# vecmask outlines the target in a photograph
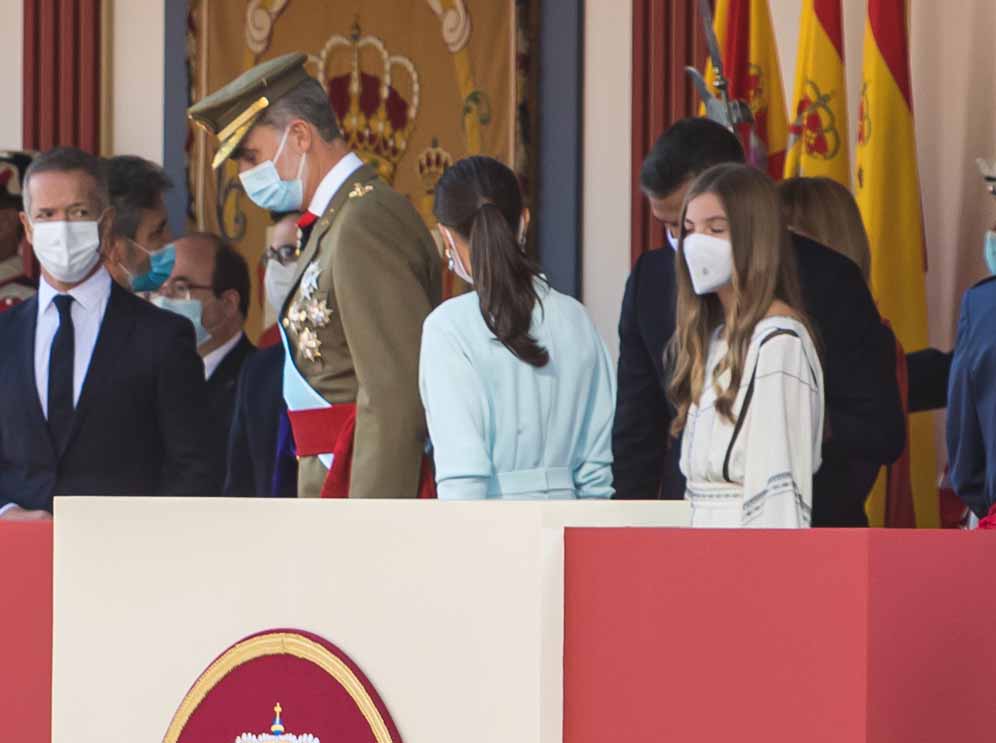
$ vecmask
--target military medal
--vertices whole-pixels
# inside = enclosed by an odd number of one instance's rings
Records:
[[[304,328],[300,333],[298,340],[300,350],[305,359],[312,362],[321,360],[321,341],[313,329],[309,328]]]
[[[321,328],[327,326],[332,314],[332,310],[328,308],[326,299],[320,300],[313,298],[308,303],[305,308],[308,320],[316,328]]]
[[[316,260],[310,263],[304,272],[300,283],[301,289],[301,296],[306,300],[310,300],[314,295],[318,288],[318,278],[321,272],[321,268]]]
[[[358,198],[362,197],[374,189],[369,185],[361,185],[360,183],[356,183],[353,188],[349,195],[350,199],[354,198]]]

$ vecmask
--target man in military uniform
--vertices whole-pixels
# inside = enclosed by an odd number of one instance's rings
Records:
[[[36,294],[37,281],[30,280],[25,266],[30,267],[33,262],[30,246],[24,238],[24,232],[18,214],[23,209],[22,196],[22,186],[25,173],[32,160],[32,154],[25,152],[0,152],[0,312]]]
[[[284,392],[299,458],[298,495],[371,498],[414,497],[426,483],[424,414],[418,392],[418,361],[422,322],[440,300],[441,280],[435,245],[413,205],[385,183],[347,147],[323,86],[304,71],[306,54],[294,53],[263,63],[193,106],[188,114],[219,139],[213,166],[217,168],[228,158],[236,160],[247,196],[263,209],[281,212],[301,210],[301,251],[291,292],[281,311],[280,322],[287,353],[284,374]]]

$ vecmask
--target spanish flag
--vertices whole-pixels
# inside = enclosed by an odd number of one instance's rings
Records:
[[[841,0],[803,0],[795,83],[789,128],[788,150],[784,174],[786,178],[801,176],[828,176],[850,189],[850,166]]]
[[[881,313],[890,323],[904,349],[912,352],[929,346],[925,282],[926,262],[912,104],[905,0],[868,0],[861,92],[859,103],[855,193],[872,246],[872,289]],[[938,526],[938,499],[933,420],[929,413],[909,416],[909,446],[912,488],[917,524],[922,527]]]
[[[749,162],[767,172],[778,181],[782,177],[788,138],[788,126],[781,75],[768,0],[717,0],[715,8],[714,27],[724,63],[724,73],[728,81],[728,92],[731,99],[739,99],[747,102],[755,118],[754,127],[742,126],[740,133]],[[706,79],[711,86],[714,79],[713,66],[708,64]]]

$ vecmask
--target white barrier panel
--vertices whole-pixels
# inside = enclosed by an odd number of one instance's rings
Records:
[[[265,629],[292,627],[318,634],[348,653],[378,690],[405,743],[561,743],[562,732],[563,526],[684,526],[689,520],[683,502],[475,502],[174,499],[64,498],[56,503],[53,693],[53,743],[161,740],[185,692],[216,656],[238,640]]]

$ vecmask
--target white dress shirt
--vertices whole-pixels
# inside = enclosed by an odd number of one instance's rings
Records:
[[[205,380],[211,379],[210,378],[227,355],[239,342],[243,335],[241,330],[223,344],[203,357],[203,362],[205,370]]]
[[[74,300],[70,308],[74,331],[73,404],[77,405],[110,296],[112,281],[107,271],[102,266],[94,275],[67,292]],[[35,337],[35,377],[37,392],[42,410],[47,419],[47,403],[49,364],[52,343],[60,323],[58,310],[52,301],[60,294],[42,276],[39,282],[37,323]]]
[[[355,153],[351,152],[346,155],[330,170],[319,184],[308,208],[309,212],[319,217],[323,215],[335,194],[350,176],[363,165],[363,161]]]

